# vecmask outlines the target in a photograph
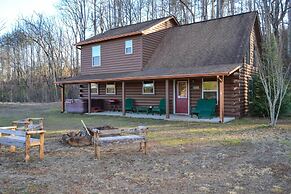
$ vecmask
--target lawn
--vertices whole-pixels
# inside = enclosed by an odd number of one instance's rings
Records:
[[[248,118],[239,119],[227,124],[218,124],[164,121],[149,119],[140,119],[103,116],[93,116],[74,114],[60,113],[58,103],[49,104],[0,104],[0,126],[10,125],[11,121],[27,117],[44,117],[46,131],[45,159],[42,163],[38,160],[37,150],[33,150],[31,160],[27,165],[23,161],[23,151],[18,149],[16,153],[9,153],[7,147],[2,147],[0,154],[0,193],[111,193],[139,193],[143,192],[154,193],[217,193],[289,193],[291,188],[291,118],[280,119],[277,129],[268,128],[266,119]],[[106,125],[124,128],[134,127],[140,125],[146,125],[151,129],[148,135],[149,141],[149,155],[144,155],[137,151],[138,145],[111,146],[102,150],[102,160],[94,160],[92,147],[85,147],[79,148],[66,146],[60,142],[61,135],[72,130],[77,130],[81,128],[81,118],[90,127]]]

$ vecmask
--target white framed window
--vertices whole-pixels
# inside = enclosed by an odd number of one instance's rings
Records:
[[[154,94],[155,91],[154,86],[154,81],[143,81],[142,83],[143,85],[142,90],[142,94]]]
[[[204,81],[202,78],[202,98],[205,99],[216,99],[216,102],[218,102],[218,84],[217,80],[215,81]]]
[[[133,41],[131,40],[126,40],[125,43],[125,54],[132,54],[133,52]]]
[[[98,83],[91,83],[91,94],[98,94],[99,92],[99,90]]]
[[[107,83],[106,86],[106,94],[115,95],[116,94],[116,90],[115,83]]]
[[[99,45],[95,46],[93,46],[92,49],[92,67],[102,66],[101,65],[101,46]]]

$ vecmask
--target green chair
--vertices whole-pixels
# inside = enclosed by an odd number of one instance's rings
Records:
[[[127,98],[125,101],[125,109],[126,113],[128,111],[134,112],[135,110],[134,104],[134,100],[130,98]]]
[[[199,119],[200,118],[208,118],[210,119],[214,117],[215,116],[216,106],[216,99],[199,99],[195,108],[193,106],[191,109],[191,118],[193,115],[197,115]]]
[[[166,113],[166,104],[165,99],[161,99],[159,105],[160,106],[153,106],[151,112],[153,113],[151,114],[157,113],[161,115]]]

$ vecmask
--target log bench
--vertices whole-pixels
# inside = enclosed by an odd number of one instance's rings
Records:
[[[38,130],[38,129],[43,130],[43,124],[44,118],[26,118],[24,119],[23,119],[15,121],[12,122],[12,126],[17,126],[17,129],[20,130],[25,130],[29,129]]]
[[[0,127],[0,147],[1,149],[1,145],[5,145],[10,146],[10,151],[14,152],[15,151],[15,147],[25,148],[25,161],[27,162],[30,158],[30,148],[33,147],[38,146],[39,148],[39,156],[42,161],[44,158],[44,135],[45,131],[44,130],[30,131],[19,131],[16,126],[11,126],[9,127]],[[35,134],[39,134],[40,139],[34,138],[32,138],[31,135],[37,135]]]
[[[124,129],[104,130],[92,129],[90,130],[94,133],[93,140],[94,147],[95,153],[95,158],[100,159],[100,151],[101,147],[114,144],[124,144],[135,143],[139,142],[140,144],[140,151],[144,150],[144,154],[147,154],[147,137],[146,139],[147,131],[147,127],[140,126],[140,127],[132,129]]]
[[[42,130],[44,129],[43,124],[44,118],[34,118],[30,117],[25,119],[17,120],[12,122],[12,126],[16,126],[17,128],[17,130],[27,131],[28,130]],[[15,152],[16,148],[15,146],[11,146],[10,149],[11,152]]]

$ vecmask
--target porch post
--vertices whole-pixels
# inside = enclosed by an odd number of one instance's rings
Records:
[[[125,83],[126,82],[122,81],[122,115],[126,115],[125,106]]]
[[[220,122],[223,123],[224,123],[224,76],[220,77],[219,76],[217,77],[219,81],[219,112]]]
[[[166,107],[166,118],[170,118],[169,109],[169,81],[167,78],[165,81],[165,91],[166,95],[165,93]]]
[[[61,87],[61,113],[64,113],[65,111],[65,84],[63,84],[59,87]]]
[[[88,113],[91,113],[91,83],[88,83]]]

